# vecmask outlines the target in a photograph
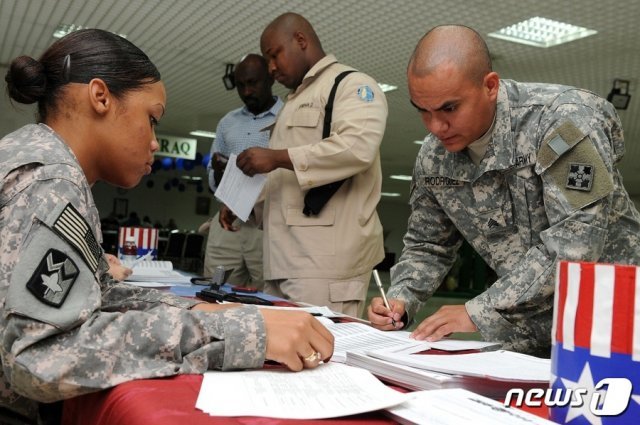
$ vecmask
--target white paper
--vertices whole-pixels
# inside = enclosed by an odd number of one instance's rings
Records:
[[[387,408],[398,404],[408,399],[408,394],[403,394],[384,385],[367,371],[342,364],[329,363],[321,365],[314,369],[307,369],[296,373],[284,370],[259,370],[232,372],[205,372],[202,385],[195,407],[214,416],[252,416],[297,419],[318,419],[345,416]]]
[[[246,222],[266,182],[266,175],[262,174],[257,174],[252,177],[245,175],[236,165],[236,154],[231,154],[219,185],[215,192],[215,197],[225,204],[237,217]]]
[[[427,355],[400,353],[393,349],[366,352],[368,355],[388,361],[423,369],[446,373],[506,380],[536,382],[548,382],[550,378],[551,366],[550,360],[503,350],[468,354],[444,355]]]
[[[133,273],[124,280],[128,283],[136,284],[134,282],[148,282],[163,283],[164,286],[171,285],[190,284],[190,277],[174,270],[171,261],[144,261],[139,263],[136,267],[132,269]]]
[[[483,425],[541,425],[552,424],[552,422],[516,408],[506,407],[501,403],[488,398],[463,389],[442,389],[438,390],[423,391],[411,393],[412,398],[404,403],[387,409],[389,416],[403,424],[454,425],[466,424]]]
[[[428,343],[431,348],[446,351],[476,350],[485,349],[491,347],[498,347],[502,344],[495,342],[490,342],[474,340],[464,340],[448,339],[446,338],[439,341],[431,342]]]
[[[346,362],[346,352],[364,353],[373,350],[381,350],[386,348],[405,349],[423,347],[421,351],[429,348],[424,346],[423,341],[418,341],[397,335],[393,332],[387,332],[378,330],[370,326],[359,323],[334,323],[325,327],[333,334],[335,339],[334,346],[334,354],[331,361],[340,362]]]

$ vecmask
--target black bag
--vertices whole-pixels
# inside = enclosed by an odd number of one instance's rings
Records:
[[[318,215],[324,206],[335,193],[339,189],[346,179],[330,183],[310,189],[305,195],[303,213],[307,216]],[[356,70],[348,70],[339,74],[336,78],[325,107],[325,113],[324,117],[322,138],[324,139],[330,136],[332,116],[332,110],[337,88],[342,79]]]

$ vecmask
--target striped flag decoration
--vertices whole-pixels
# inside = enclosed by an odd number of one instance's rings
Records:
[[[576,401],[564,406],[551,406],[551,419],[558,423],[602,425],[611,424],[640,424],[640,270],[635,266],[569,262],[563,261],[558,264],[556,281],[552,335],[552,372],[551,389],[571,395]],[[627,379],[631,385],[625,386]]]
[[[136,240],[137,252],[138,256],[144,255],[151,251],[152,251],[152,259],[157,259],[158,239],[158,229],[154,228],[132,227],[119,227],[118,244],[118,251],[121,258],[122,254],[122,250],[125,241],[129,236],[133,236]]]
[[[70,202],[64,208],[53,224],[53,229],[61,236],[65,238],[82,257],[93,273],[97,272],[100,257],[102,256],[102,250],[86,221]]]

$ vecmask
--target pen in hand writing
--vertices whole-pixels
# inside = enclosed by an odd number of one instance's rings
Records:
[[[378,273],[376,269],[374,269],[373,272],[374,279],[379,290],[381,294],[384,304],[387,309],[391,310],[391,309],[386,296]],[[394,328],[396,327],[396,323],[392,316],[392,324]]]

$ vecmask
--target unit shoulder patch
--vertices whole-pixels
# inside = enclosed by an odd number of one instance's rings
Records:
[[[64,302],[79,274],[78,266],[66,254],[54,249],[50,249],[41,260],[26,285],[29,291],[37,298],[44,303],[56,307],[60,307]]]
[[[591,190],[594,178],[595,167],[591,164],[577,163],[569,163],[569,167],[566,186],[569,189],[585,191],[589,191]]]
[[[357,95],[359,99],[368,103],[373,101],[374,99],[374,93],[372,89],[368,86],[367,85],[363,85],[357,88]]]

